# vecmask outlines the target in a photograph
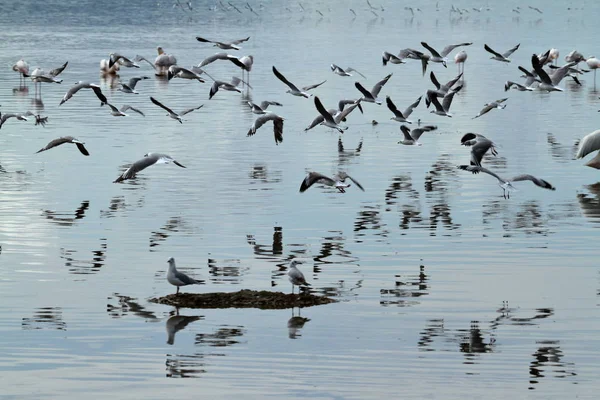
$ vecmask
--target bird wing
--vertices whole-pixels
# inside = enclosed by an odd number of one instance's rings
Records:
[[[85,147],[83,143],[78,141],[75,141],[74,139],[73,143],[75,143],[78,149],[83,155],[88,156],[90,155],[88,151]]]
[[[486,44],[484,44],[484,49],[495,56],[501,58],[503,58],[503,55],[497,52],[492,49]]]
[[[471,119],[475,119],[485,114],[494,108],[496,108],[495,106],[489,105],[485,105],[476,116]]]
[[[324,120],[335,126],[336,122],[330,113],[325,109],[318,96],[314,96],[314,102],[317,109],[319,113],[323,116]]]
[[[281,103],[273,101],[263,101],[260,103],[260,107],[262,110],[266,110],[270,105],[277,106],[283,106]]]
[[[260,115],[254,122],[247,134],[247,136],[251,136],[255,134],[257,130],[267,122],[271,120],[274,120],[278,118],[280,119],[282,118],[276,115],[277,114],[269,113],[265,113],[267,114]]]
[[[225,83],[220,81],[215,80],[209,92],[209,100],[216,94],[221,86],[222,85]]]
[[[435,75],[433,71],[431,71],[430,74],[430,78],[432,82],[436,87],[439,90],[441,86]]]
[[[294,91],[300,91],[295,85],[290,82],[277,70],[275,66],[274,67],[273,65],[272,70],[276,77],[284,83]]]
[[[367,90],[357,81],[355,83],[355,87],[362,93],[365,98],[374,98],[374,96]]]
[[[150,98],[153,103],[158,106],[164,109],[165,110],[170,114],[172,114],[177,115],[177,114],[173,112],[170,108],[167,107],[151,96]]]
[[[324,120],[323,116],[319,113],[319,114],[311,123],[308,127],[303,130],[306,131],[307,131],[315,127],[323,122]]]
[[[61,66],[50,71],[49,71],[48,75],[55,77],[61,73],[67,67],[68,63],[68,61]]]
[[[471,172],[474,174],[481,172],[488,174],[494,177],[498,180],[503,183],[507,182],[499,176],[493,172],[485,168],[480,166],[466,165],[461,165],[457,168]]]
[[[132,77],[129,81],[128,85],[131,89],[135,89],[136,84],[141,80],[148,79],[149,79],[149,77],[143,76],[141,77]]]
[[[223,52],[219,53],[216,53],[204,59],[199,65],[199,67],[203,67],[219,59],[223,60],[224,59],[228,59],[228,54]]]
[[[318,182],[324,183],[330,186],[335,185],[335,181],[331,178],[317,172],[309,172],[302,182],[299,191],[302,192],[306,191],[309,188],[315,183]]]
[[[320,86],[326,82],[328,80],[325,80],[321,82],[316,84],[306,86],[302,88],[302,90],[307,91],[314,89]]]
[[[387,75],[387,76],[377,83],[376,83],[371,91],[371,93],[373,97],[377,97],[382,88],[387,82],[391,77],[394,74],[392,74]]]
[[[351,67],[347,67],[345,71],[346,73],[355,72],[360,75],[365,79],[367,79],[365,75],[355,69]]]
[[[442,56],[434,49],[425,42],[421,42],[421,45],[427,49],[434,57],[437,57],[442,58]]]
[[[112,183],[117,183],[127,179],[133,178],[137,173],[150,166],[155,164],[158,160],[160,156],[155,155],[151,156],[147,156],[135,162],[120,176]]]
[[[490,140],[486,138],[478,138],[475,143],[471,148],[471,165],[481,166],[481,161],[483,157],[488,150],[494,146],[494,143]]]
[[[437,96],[435,95],[430,95],[432,96],[428,96],[428,97],[430,101],[435,107],[438,112],[442,112],[446,111],[444,109],[437,98]]]
[[[124,112],[128,110],[131,110],[143,116],[145,116],[145,114],[140,110],[129,105],[123,105],[120,110],[122,112]]]
[[[508,50],[504,53],[503,52],[502,57],[507,58],[512,54],[519,48],[520,44],[520,43],[518,44],[512,48]]]
[[[534,69],[541,81],[547,84],[552,85],[552,81],[546,72],[542,67],[536,54],[533,54],[531,59],[532,61],[532,65]]]
[[[71,143],[74,138],[70,136],[64,136],[66,137],[61,137],[53,140],[48,143],[47,145],[35,153],[39,153],[50,149],[63,144],[66,143]]]
[[[453,98],[457,91],[450,91],[449,93],[444,96],[442,104],[443,108],[445,112],[448,112],[452,102]]]
[[[213,41],[197,36],[196,39],[197,41],[205,43],[214,43]]]
[[[556,69],[554,73],[552,74],[551,79],[553,85],[558,85],[563,78],[569,73],[569,69],[576,63],[568,63]]]
[[[468,46],[472,44],[472,42],[464,42],[466,43],[455,44],[449,45],[445,47],[444,48],[440,53],[441,57],[445,57],[452,51],[456,48],[462,46]]]
[[[245,64],[241,62],[239,58],[235,56],[231,55],[227,55],[226,59],[227,59],[243,70],[247,70],[247,68]]]
[[[178,115],[183,116],[195,110],[197,110],[203,107],[203,104],[201,104],[201,105],[187,109],[183,111]]]
[[[522,66],[518,66],[518,69],[525,74],[527,78],[532,77],[536,77],[531,72],[527,70],[523,67]]]
[[[401,125],[400,128],[404,136],[405,140],[410,141],[417,140],[412,137],[410,128],[409,128],[405,125]]]
[[[356,180],[350,176],[346,174],[346,177],[350,179],[360,190],[361,188],[361,191],[364,191],[364,189],[362,185]]]
[[[557,189],[548,182],[542,179],[527,174],[523,174],[512,178],[510,181],[513,182],[528,180],[533,182],[536,185],[543,188],[551,190],[555,190]]]
[[[113,112],[118,113],[119,111],[115,106],[109,103],[106,103],[110,108],[112,111]]]
[[[282,143],[283,139],[283,118],[280,117],[278,118],[273,119],[274,129],[274,136],[276,144]]]
[[[420,96],[416,101],[407,107],[403,113],[404,117],[405,118],[409,117],[412,113],[414,109],[418,106],[422,98],[422,96]]]
[[[576,153],[576,158],[579,159],[584,157],[593,151],[600,150],[600,130],[597,130],[587,135],[580,141],[577,154]]]
[[[389,110],[397,117],[405,119],[403,118],[405,118],[402,112],[399,111],[396,106],[391,99],[390,96],[386,96],[386,103]]]
[[[348,114],[350,114],[353,110],[359,106],[359,103],[350,106],[346,108],[342,111],[337,114],[334,118],[335,122],[338,124],[343,121],[344,121]]]
[[[103,93],[100,87],[96,85],[90,85],[91,88],[94,92],[98,98],[101,102],[101,105],[106,104],[107,104],[107,99]]]
[[[155,69],[156,69],[156,66],[150,61],[144,57],[139,55],[136,55],[134,59],[134,61],[140,62],[138,61],[144,61],[146,62]]]
[[[70,99],[73,95],[83,88],[89,87],[90,84],[87,82],[79,82],[70,88],[65,94],[59,105],[59,106]]]
[[[250,38],[251,37],[247,37],[242,39],[236,40],[235,40],[229,43],[236,45],[244,42],[249,40]]]
[[[448,90],[449,90],[459,81],[463,74],[464,73],[461,73],[454,78],[446,83],[443,87],[444,88]]]
[[[330,66],[331,70],[335,72],[336,71],[340,71],[344,72],[343,69],[335,64],[331,64]]]

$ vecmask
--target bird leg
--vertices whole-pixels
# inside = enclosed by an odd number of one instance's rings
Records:
[[[176,296],[179,292],[179,288],[180,289],[178,285],[177,287]]]
[[[341,193],[345,193],[345,189],[343,187],[339,186],[337,188]]]

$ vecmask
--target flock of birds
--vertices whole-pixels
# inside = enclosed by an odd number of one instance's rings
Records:
[[[296,85],[273,65],[272,72],[291,95],[308,99],[312,97],[317,115],[304,131],[323,126],[344,133],[349,127],[343,123],[356,108],[362,113],[365,102],[382,105],[384,101],[391,114],[390,119],[400,123],[402,138],[398,144],[420,146],[421,135],[437,130],[436,125],[422,125],[419,119],[413,129],[408,126],[414,123],[409,118],[425,96],[425,105],[433,115],[452,117],[450,110],[453,98],[462,89],[464,81],[464,66],[469,54],[463,48],[452,58],[458,66],[458,75],[442,85],[432,70],[429,76],[435,88],[430,89],[403,110],[399,109],[389,95],[382,99],[380,94],[393,74],[386,75],[369,90],[359,80],[355,81],[356,97],[351,99],[340,99],[337,108],[327,109],[317,95],[310,93],[327,81],[304,86]],[[100,72],[106,75],[116,75],[121,68],[141,68],[139,63],[143,61],[152,67],[156,76],[204,82],[209,78],[212,82],[209,93],[209,101],[220,91],[242,92],[244,86],[251,89],[250,76],[254,60],[252,55],[238,57],[227,52],[218,52],[204,59],[199,65],[188,69],[177,65],[177,59],[158,46],[158,55],[153,63],[141,55],[130,58],[118,53],[111,53],[108,59],[100,60]],[[505,91],[562,91],[558,84],[568,76],[579,84],[578,75],[600,68],[600,61],[594,57],[586,57],[574,50],[566,56],[564,65],[556,67],[559,57],[558,49],[551,49],[545,52],[531,55],[531,68],[518,67],[525,81],[507,81],[504,86]],[[545,180],[529,174],[521,174],[507,179],[482,165],[485,155],[496,156],[498,152],[494,141],[478,133],[466,133],[461,139],[461,144],[470,147],[470,162],[457,168],[474,174],[483,173],[496,178],[505,198],[509,198],[515,182],[528,181],[541,188],[555,190],[554,186]],[[432,62],[448,66],[450,54],[457,48],[472,46],[470,42],[447,45],[440,52],[425,42],[421,42],[423,49],[405,48],[396,54],[386,51],[382,52],[382,64],[403,64],[413,60],[420,62],[423,76]],[[272,122],[275,144],[283,142],[284,118],[268,109],[272,106],[282,107],[281,103],[265,100],[258,104],[249,101],[248,106],[257,117],[246,134],[251,137],[265,124]],[[58,106],[63,105],[81,91],[88,90],[98,98],[101,106],[108,106],[111,115],[118,117],[127,116],[126,112],[131,111],[144,116],[142,111],[128,104],[118,108],[109,102],[98,84],[80,81],[68,89]],[[301,182],[299,191],[304,192],[316,184],[329,186],[343,194],[351,185],[348,180],[364,191],[364,187],[343,170],[330,177],[311,170]],[[67,68],[68,62],[48,72],[38,68],[30,72],[28,63],[21,58],[11,69],[19,73],[21,82],[30,78],[41,94],[41,83],[60,84],[63,71]],[[148,153],[128,167],[114,182],[118,183],[135,178],[138,173],[155,164],[173,164],[182,168],[187,168],[166,153]],[[235,77],[229,82],[214,79],[204,68],[215,61],[228,61],[241,69],[242,78]],[[177,287],[177,295],[181,286],[202,283],[177,270],[174,259],[170,257],[167,275],[168,282]],[[581,158],[600,149],[600,129],[584,137],[580,142],[576,158]],[[83,142],[72,136],[63,136],[51,141],[36,153],[44,152],[67,143],[74,144],[85,157],[91,155]],[[251,37],[230,41],[214,40],[198,36],[195,40],[229,51],[238,51]],[[150,102],[165,111],[168,117],[180,123],[184,122],[183,116],[202,108],[202,104],[177,112],[150,95]],[[0,128],[11,119],[26,121],[28,117],[34,116],[37,124],[45,125],[49,119],[29,112],[24,114],[12,113],[0,113]],[[287,272],[294,292],[294,286],[308,286],[306,279],[297,266],[301,261],[293,259]],[[485,44],[484,48],[495,62],[511,63],[511,55],[519,49],[520,43],[501,53]],[[138,85],[150,77],[138,76],[119,83],[118,90],[124,94],[139,94]],[[485,104],[475,118],[479,118],[495,109],[504,109],[508,98],[503,98]],[[352,67],[344,68],[331,63],[331,72],[344,77],[365,76]],[[600,170],[600,151],[586,165]],[[578,68],[580,62],[585,62],[589,70]]]

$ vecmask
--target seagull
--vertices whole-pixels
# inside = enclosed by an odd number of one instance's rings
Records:
[[[203,284],[204,281],[194,279],[183,273],[178,271],[176,268],[174,257],[170,257],[168,261],[169,266],[167,274],[167,281],[171,284],[177,287],[176,296],[179,292],[179,287],[184,286],[195,284]]]
[[[508,98],[504,98],[492,102],[490,103],[486,103],[484,106],[476,116],[471,119],[475,119],[487,113],[493,109],[497,108],[498,109],[504,109],[506,106],[506,104],[501,104],[504,102],[509,99]]]
[[[308,98],[311,96],[306,92],[319,86],[326,82],[326,81],[321,82],[321,83],[308,86],[302,88],[302,91],[300,90],[293,84],[289,81],[277,70],[273,65],[272,70],[276,77],[288,86],[291,89],[286,91],[286,93],[289,93],[295,96],[303,97]]]
[[[430,76],[432,83],[436,86],[436,90],[430,90],[432,89],[427,90],[426,95],[426,100],[425,98],[427,109],[430,105],[430,97],[434,96],[437,97],[444,97],[460,79],[464,75],[461,73],[454,78],[443,85],[440,84],[435,75],[433,71],[431,71]]]
[[[593,151],[600,150],[600,130],[597,130],[585,136],[579,143],[578,151],[576,155],[577,159],[583,158]],[[595,157],[588,161],[585,165],[593,168],[600,169],[600,152],[598,152]]]
[[[209,101],[217,93],[220,88],[227,91],[235,91],[239,93],[243,93],[238,87],[241,82],[242,82],[240,78],[236,77],[232,77],[231,82],[227,82],[215,80],[210,90],[209,95]]]
[[[62,73],[67,66],[69,62],[65,62],[62,66],[53,69],[46,74],[44,70],[40,68],[37,68],[32,71],[30,75],[23,73],[23,77],[30,77],[34,83],[55,83],[60,84],[62,81],[62,79],[56,79],[57,76]],[[40,88],[41,91],[41,85]]]
[[[440,104],[436,96],[430,96],[429,99],[431,103],[435,106],[436,110],[429,111],[432,113],[442,116],[452,117],[453,116],[449,113],[449,109],[451,105],[452,100],[454,96],[462,87],[460,85],[457,89],[449,91],[443,98],[442,104]]]
[[[294,291],[294,286],[310,286],[310,284],[306,282],[305,278],[303,274],[296,266],[298,264],[302,262],[295,260],[291,261],[288,272],[288,276],[289,280],[292,284],[292,295]]]
[[[174,112],[169,108],[164,105],[154,98],[150,96],[150,100],[156,105],[162,108],[168,112],[168,116],[171,118],[176,120],[182,123],[183,121],[181,117],[195,110],[199,109],[204,106],[202,105],[185,110],[178,114]]]
[[[218,47],[225,50],[229,50],[231,49],[236,50],[240,50],[241,48],[237,45],[246,41],[250,39],[250,37],[229,42],[222,42],[209,40],[198,36],[196,38],[197,41],[207,43],[213,43],[215,47]]]
[[[273,121],[274,129],[274,136],[276,144],[282,143],[283,139],[283,124],[284,118],[273,113],[269,112],[259,116],[254,122],[247,134],[248,137],[253,136],[260,127],[269,121]]]
[[[107,103],[111,110],[111,115],[116,116],[127,116],[129,115],[124,113],[126,112],[124,111],[131,110],[140,114],[143,116],[145,116],[143,112],[129,105],[125,105],[120,108],[122,109],[117,109],[116,107],[109,103]]]
[[[356,100],[340,100],[338,103],[338,109],[330,109],[326,110],[331,116],[336,124],[338,124],[346,120],[346,116],[353,110],[358,107],[362,114],[362,108],[360,104],[360,99]],[[307,131],[319,125],[324,123],[325,117],[319,112],[318,116],[314,119],[308,127],[303,130]],[[350,107],[346,108],[345,107],[346,104],[352,104]]]
[[[140,80],[150,79],[146,76],[142,76],[140,77],[131,77],[128,83],[124,83],[120,82],[121,88],[117,89],[118,90],[124,92],[124,93],[139,94],[139,92],[135,91],[135,87]]]
[[[401,125],[400,128],[404,135],[404,139],[398,142],[398,144],[408,145],[412,145],[421,146],[422,144],[418,142],[418,140],[424,132],[432,131],[437,129],[437,126],[432,125],[428,125],[412,129],[412,130],[405,125]]]
[[[89,82],[79,81],[74,86],[69,89],[63,97],[59,105],[59,106],[67,101],[76,93],[80,90],[86,88],[92,89],[98,98],[101,102],[101,106],[107,103],[107,99],[103,93],[99,85],[95,84]]]
[[[395,116],[390,119],[403,123],[407,123],[411,124],[413,122],[406,119],[412,114],[414,109],[418,106],[421,100],[422,96],[421,96],[413,103],[406,108],[404,112],[400,112],[389,96],[386,96],[386,103],[389,109]]]
[[[34,114],[33,112],[29,111],[22,115],[25,116],[34,116],[35,118],[35,126],[40,125],[42,125],[42,127],[45,127],[45,125],[48,121],[48,116],[44,117],[38,114]]]
[[[252,102],[247,102],[249,106],[254,114],[264,114],[268,112],[267,109],[270,105],[278,106],[282,106],[282,104],[278,102],[272,101],[263,101],[259,104],[256,104]]]
[[[382,54],[382,64],[385,66],[388,62],[394,64],[402,64],[406,63],[403,59],[393,54],[386,51],[385,50]]]
[[[350,184],[345,183],[346,178],[350,179],[358,188],[364,191],[364,189],[360,183],[346,173],[341,171],[335,175],[331,178],[317,172],[309,172],[302,182],[299,190],[301,193],[304,192],[314,184],[316,183],[323,184],[329,186],[334,187],[340,191],[341,193],[345,193],[346,188],[350,187]]]
[[[85,157],[90,155],[87,149],[85,148],[84,143],[75,138],[71,136],[65,136],[53,140],[50,142],[43,148],[35,153],[39,153],[50,149],[56,147],[65,143],[72,143],[76,145],[78,149]]]
[[[228,60],[233,63],[241,67],[240,64],[244,65],[238,58],[232,55],[222,52],[220,53],[216,53],[206,58],[200,63],[197,65],[201,68],[217,60]]]
[[[534,89],[532,86],[533,83],[536,82],[536,76],[521,66],[517,67],[525,74],[526,80],[523,84],[521,84],[511,81],[506,82],[504,87],[505,91],[509,90],[513,87],[519,91],[533,91]]]
[[[118,183],[128,179],[134,178],[137,173],[152,165],[164,163],[165,164],[173,163],[178,166],[182,168],[187,168],[179,163],[171,157],[165,154],[157,153],[146,153],[143,158],[135,162],[112,183]]]
[[[111,53],[109,57],[109,68],[112,68],[113,65],[118,62],[123,66],[128,67],[140,68],[139,65],[133,62],[128,58],[118,53]]]
[[[381,105],[382,101],[379,99],[377,97],[383,87],[391,77],[394,74],[390,74],[374,85],[374,86],[370,92],[363,87],[357,80],[355,83],[355,87],[364,95],[361,97],[361,101],[369,102],[374,103]]]
[[[319,112],[323,117],[323,121],[322,124],[326,126],[337,130],[341,133],[343,133],[345,129],[341,128],[338,124],[338,121],[325,109],[318,96],[315,96],[314,101],[316,107]],[[343,112],[344,116],[338,119],[339,121],[352,111],[355,106],[346,108]]]
[[[520,43],[515,46],[504,53],[502,54],[499,53],[490,48],[487,44],[484,44],[484,49],[493,55],[492,59],[499,61],[506,62],[511,62],[511,61],[508,57],[518,49],[520,45]]]
[[[360,75],[365,79],[367,78],[361,73],[353,68],[349,67],[345,69],[345,70],[335,64],[331,64],[331,70],[336,74],[342,76],[353,76],[349,73],[351,72],[355,72]]]
[[[442,63],[447,68],[447,55],[456,48],[462,46],[468,46],[472,44],[472,42],[468,42],[464,43],[449,45],[444,48],[441,52],[437,52],[435,49],[430,46],[425,42],[421,42],[421,45],[427,49],[432,55],[428,57],[427,61]]]
[[[471,158],[470,165],[481,166],[481,161],[488,150],[490,151],[492,155],[497,156],[497,152],[495,143],[483,135],[475,133],[466,133],[461,139],[461,145],[467,146],[471,146]]]
[[[464,74],[464,64],[467,60],[468,56],[465,50],[462,50],[456,54],[454,58],[455,63],[458,65],[458,72]]]
[[[533,54],[531,59],[533,68],[542,82],[537,86],[538,90],[553,91],[563,91],[563,89],[557,86],[564,77],[568,72],[569,68],[576,64],[573,62],[564,65],[556,70],[552,75],[552,77],[549,76],[545,70],[544,71],[537,55]]]
[[[247,71],[248,78],[247,79],[249,82],[249,76],[252,69],[254,59],[252,55],[244,56],[239,58],[235,56],[231,55],[228,55],[227,58],[229,60],[242,69],[242,80],[244,76],[244,75],[243,71]],[[246,82],[243,83],[247,84],[249,86]]]
[[[459,165],[458,168],[464,170],[471,172],[475,174],[482,172],[486,173],[496,178],[498,181],[499,186],[503,189],[503,196],[505,199],[510,198],[510,190],[516,190],[512,184],[512,182],[523,181],[527,180],[531,181],[536,185],[543,188],[551,190],[557,190],[550,183],[542,179],[526,174],[516,176],[508,180],[502,178],[493,172],[485,168],[480,166],[466,165]]]
[[[168,69],[167,73],[168,81],[175,77],[185,79],[192,80],[196,80],[203,84],[205,80],[201,78],[198,74],[190,70],[180,67],[176,65],[171,65]]]
[[[22,121],[27,121],[28,119],[24,116],[21,114],[10,113],[6,113],[4,114],[0,113],[0,129],[6,121],[10,118],[15,118]]]

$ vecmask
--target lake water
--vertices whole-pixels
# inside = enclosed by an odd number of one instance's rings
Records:
[[[592,71],[581,78],[581,86],[566,78],[559,93],[503,91],[505,80],[519,80],[518,64],[531,70],[531,55],[554,47],[560,50],[559,64],[573,48],[589,56],[600,50],[593,32],[600,6],[592,2],[532,2],[543,14],[517,2],[501,3],[464,1],[453,4],[471,12],[449,13],[449,4],[422,1],[414,15],[395,2],[349,2],[256,3],[232,2],[239,10],[212,2],[193,2],[192,9],[169,2],[48,2],[22,1],[2,9],[0,112],[34,111],[49,118],[45,127],[9,118],[0,131],[0,289],[0,397],[45,399],[84,396],[88,398],[273,398],[597,398],[600,351],[600,269],[597,263],[600,211],[600,174],[574,158],[577,140],[598,128],[600,102]],[[422,102],[412,116],[439,129],[421,136],[422,147],[402,146],[399,126],[385,105],[364,104],[364,114],[352,113],[343,136],[323,126],[303,132],[317,114],[313,100],[290,96],[270,70],[273,65],[299,87],[328,80],[314,91],[329,109],[341,98],[358,98],[354,77],[334,76],[328,65],[351,66],[367,76],[358,79],[369,88],[389,73],[394,74],[382,91],[402,109],[431,87],[430,69],[445,83],[456,75],[456,65],[431,64],[423,77],[419,61],[382,67],[381,52],[420,47],[422,40],[441,50],[446,44],[470,41],[464,87],[452,104],[453,119],[430,114]],[[219,92],[208,101],[209,83],[157,79],[148,65],[119,71],[122,81],[143,74],[152,78],[138,83],[139,96],[117,91],[117,81],[100,77],[98,64],[112,52],[155,59],[156,45],[177,56],[179,65],[191,67],[219,49],[194,40],[197,35],[221,41],[251,36],[236,55],[254,54],[249,93]],[[147,299],[175,292],[165,278],[168,257],[175,257],[179,269],[207,283],[181,289],[186,292],[236,291],[242,288],[290,292],[286,272],[290,259],[299,257],[313,293],[336,298],[336,304],[293,310],[217,309],[179,309],[151,303]],[[553,183],[557,191],[547,191],[523,181],[507,200],[493,177],[458,170],[455,166],[469,162],[469,150],[459,144],[465,132],[481,132],[498,144],[499,155],[483,162],[503,177],[529,173]],[[48,70],[69,62],[61,85],[44,83],[38,97],[31,81],[24,90],[11,66],[20,58]],[[283,144],[274,144],[271,122],[246,138],[255,117],[245,103],[249,99],[283,102],[272,110],[285,118]],[[99,83],[112,104],[137,106],[146,116],[112,117],[89,90],[83,90],[59,107],[62,96],[79,79]],[[297,191],[307,171],[332,174],[342,169],[364,185],[364,193],[354,185],[344,194],[318,185],[303,193]],[[127,166],[150,151],[168,153],[188,168],[157,164],[121,184],[111,183]],[[70,143],[36,155],[51,139],[71,134],[85,142],[91,156],[85,158]],[[148,100],[152,95],[176,111],[205,104],[179,124]],[[225,80],[240,72],[231,62],[218,61],[205,68],[212,76]],[[484,43],[501,52],[521,43],[509,65],[489,59]],[[506,107],[472,120],[486,102],[509,96]]]

